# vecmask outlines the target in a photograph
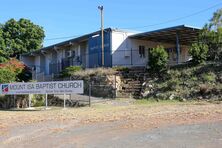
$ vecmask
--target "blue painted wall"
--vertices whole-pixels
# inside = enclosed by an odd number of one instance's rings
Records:
[[[102,56],[101,39],[101,32],[98,36],[90,37],[88,42],[88,46],[89,68],[100,67],[102,66]],[[110,40],[111,40],[110,37],[111,32],[109,30],[105,30],[107,31],[104,31],[104,64],[105,67],[112,67],[112,60]]]

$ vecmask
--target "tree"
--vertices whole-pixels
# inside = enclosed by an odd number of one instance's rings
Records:
[[[1,69],[0,77],[0,81],[1,79],[0,83],[2,83],[17,81],[27,81],[32,78],[31,77],[30,69],[24,65],[25,64],[20,61],[16,59],[12,58],[6,62],[0,64],[0,71]]]
[[[3,32],[0,27],[0,63],[5,62],[7,58],[6,59],[7,55],[7,54],[5,50],[4,51],[5,47],[5,44],[3,36]]]
[[[5,68],[1,68],[0,71],[0,83],[5,83],[14,82],[16,79],[16,74],[12,71],[8,70],[10,69]]]
[[[200,43],[194,43],[189,49],[189,53],[192,57],[193,58],[192,61],[197,64],[204,62],[206,60],[208,53],[208,46],[206,44]]]
[[[149,65],[152,70],[159,71],[164,70],[167,66],[168,58],[168,54],[165,50],[163,46],[157,46],[156,48],[152,48],[150,51],[149,56]]]
[[[208,26],[211,30],[212,29],[216,30],[221,27],[222,27],[222,9],[217,10],[216,12],[214,12],[213,16],[210,20],[210,22]]]
[[[11,19],[4,24],[0,26],[0,51],[1,49],[2,53],[4,53],[7,58],[10,57],[17,57],[18,59],[19,54],[25,53],[36,50],[42,47],[43,40],[45,36],[44,33],[43,28],[38,25],[35,25],[34,23],[27,19],[21,18],[21,19],[17,21],[13,19]],[[3,37],[3,40],[1,40],[2,39]]]
[[[216,11],[208,24],[206,24],[201,33],[199,37],[199,43],[201,44],[205,44],[207,45],[209,49],[208,52],[208,56],[209,60],[222,60],[222,9],[220,9]]]

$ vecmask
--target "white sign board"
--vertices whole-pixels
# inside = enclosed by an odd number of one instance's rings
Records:
[[[40,94],[70,94],[75,93],[82,94],[84,85],[82,80],[79,80],[75,81],[60,81],[44,82],[26,83],[14,83],[4,84],[0,84],[0,94]]]

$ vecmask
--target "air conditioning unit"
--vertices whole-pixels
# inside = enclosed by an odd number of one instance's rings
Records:
[[[126,58],[131,56],[131,50],[130,50],[126,48],[124,51],[124,55]]]
[[[66,57],[72,57],[73,55],[72,56],[72,51],[70,50],[68,51],[66,51]]]

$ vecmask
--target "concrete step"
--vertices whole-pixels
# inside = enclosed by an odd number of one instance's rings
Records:
[[[127,84],[133,84],[133,85],[137,84],[141,84],[141,81],[128,81]]]
[[[121,90],[118,92],[123,93],[136,93],[134,92],[140,93],[142,91],[138,90],[129,90],[125,91]]]
[[[143,87],[139,86],[127,86],[129,87],[125,86],[127,87],[122,87],[122,90],[133,89],[141,89]]]
[[[125,87],[140,86],[142,86],[142,84],[140,83],[124,83],[122,85]]]

